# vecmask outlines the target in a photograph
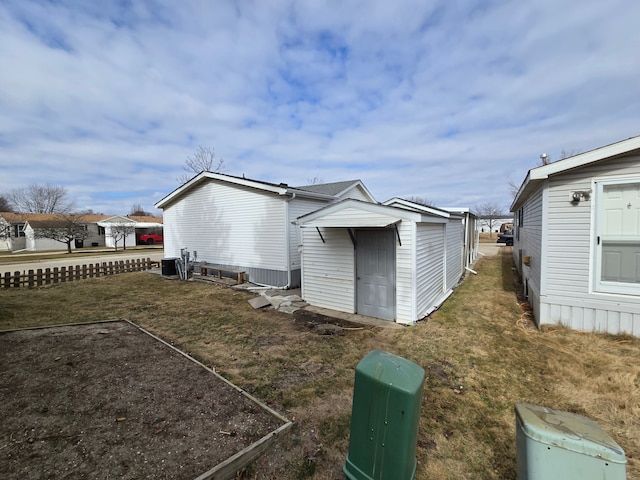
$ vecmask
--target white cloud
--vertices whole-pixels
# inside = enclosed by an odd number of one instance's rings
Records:
[[[136,202],[150,209],[157,198],[174,190],[184,159],[200,145],[212,146],[225,161],[228,173],[297,185],[317,175],[327,181],[362,178],[379,201],[392,196],[423,196],[443,205],[471,206],[486,201],[509,205],[507,179],[519,182],[543,150],[556,159],[562,149],[589,149],[638,134],[640,103],[636,86],[640,65],[635,59],[640,33],[635,25],[640,5],[620,0],[606,3],[593,1],[485,2],[288,1],[134,2],[130,7],[120,3],[14,1],[0,4],[0,57],[7,66],[0,75],[0,189],[45,182],[65,185],[88,208],[109,213],[124,213]]]

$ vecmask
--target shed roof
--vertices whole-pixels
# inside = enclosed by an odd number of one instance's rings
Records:
[[[446,217],[431,215],[396,207],[378,204],[352,199],[345,199],[298,218],[295,223],[303,227],[357,228],[386,227],[402,221],[407,221],[427,223],[446,223]]]
[[[598,162],[603,161],[629,153],[635,150],[640,150],[640,136],[632,137],[631,138],[608,145],[552,163],[529,170],[526,177],[519,189],[510,208],[512,212],[518,209],[524,202],[538,187],[542,182],[552,176],[565,173],[569,171],[581,168]]]

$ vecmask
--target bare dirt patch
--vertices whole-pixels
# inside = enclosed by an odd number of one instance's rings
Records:
[[[124,478],[193,479],[282,426],[285,422],[260,406],[206,369],[125,321],[80,325],[0,333],[0,416],[4,420],[0,435],[0,470],[4,479],[81,478],[103,479]]]

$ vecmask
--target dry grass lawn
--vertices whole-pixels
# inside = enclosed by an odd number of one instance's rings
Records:
[[[319,336],[289,316],[267,310],[254,311],[247,302],[251,294],[207,284],[171,281],[146,273],[125,274],[35,290],[0,291],[0,329],[98,320],[109,318],[127,318],[181,347],[296,422],[289,436],[244,474],[243,478],[274,479],[342,479],[341,468],[347,452],[354,369],[361,358],[375,348],[395,353],[421,365],[427,372],[423,398],[418,447],[418,479],[514,479],[516,475],[514,402],[526,401],[586,415],[600,424],[626,451],[628,479],[640,477],[640,339],[577,332],[554,328],[540,332],[521,327],[522,308],[518,305],[509,256],[504,248],[501,256],[482,259],[475,268],[480,274],[470,277],[429,320],[404,329],[369,328],[348,331],[342,336]]]

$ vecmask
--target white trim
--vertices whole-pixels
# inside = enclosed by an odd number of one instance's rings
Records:
[[[392,204],[396,204],[400,205],[397,208],[406,208],[431,215],[440,216],[444,218],[450,218],[451,213],[441,209],[427,206],[413,202],[409,201],[396,197],[395,197],[383,202],[383,205],[388,206],[395,206]]]
[[[371,202],[376,203],[376,200],[361,180],[358,180],[358,181],[352,184],[346,188],[336,194],[335,197],[338,198],[354,188],[361,187],[366,196],[370,199]]]
[[[591,278],[593,279],[593,293],[598,293],[635,296],[640,296],[640,285],[634,283],[607,281],[601,280],[602,274],[602,247],[603,241],[598,243],[597,237],[602,236],[600,228],[603,221],[602,216],[602,201],[604,193],[604,186],[627,184],[640,184],[640,175],[619,175],[611,177],[599,177],[592,179],[592,190],[594,193],[594,200],[592,210],[595,209],[595,220],[593,223],[593,232],[590,238],[590,254],[592,246],[594,251],[589,260],[594,262]],[[616,240],[617,236],[610,239]]]

